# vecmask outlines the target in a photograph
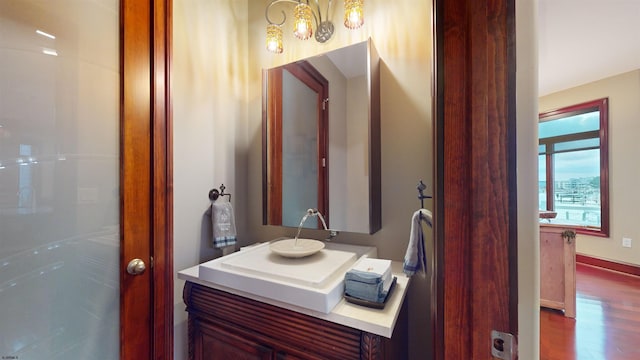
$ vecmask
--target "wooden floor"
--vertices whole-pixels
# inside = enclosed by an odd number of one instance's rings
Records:
[[[540,355],[541,360],[640,360],[640,277],[628,275],[578,263],[576,269],[576,282],[577,292],[576,319],[565,318],[562,313],[554,310],[542,309],[540,319]]]

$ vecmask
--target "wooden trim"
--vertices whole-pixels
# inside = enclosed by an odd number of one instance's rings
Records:
[[[548,308],[561,310],[565,308],[565,303],[563,302],[548,300],[544,299],[540,299],[540,306],[543,307]]]
[[[545,155],[545,159],[546,169],[545,180],[547,184],[554,184],[554,171],[549,171],[549,169],[553,169],[554,167],[553,157],[551,156]],[[555,211],[554,195],[552,191],[548,191],[548,188],[546,191],[546,198],[547,210]]]
[[[121,35],[120,52],[122,73],[121,90],[121,153],[120,176],[121,225],[120,282],[121,293],[120,308],[121,339],[120,359],[171,359],[173,355],[173,252],[172,148],[170,76],[171,54],[171,22],[172,0],[121,0]],[[126,271],[126,263],[135,258],[143,259],[148,269],[140,275],[129,275]]]
[[[440,156],[444,151],[444,142],[437,139],[444,139],[444,56],[444,23],[443,6],[444,0],[432,0],[433,42],[433,58],[431,71],[432,87],[433,136],[434,170],[433,175],[434,193],[433,198],[435,214],[444,214],[444,203],[441,199],[441,194],[444,194],[444,182],[436,180],[444,171],[444,157]],[[444,232],[444,222],[442,216],[434,216],[433,221],[433,274],[431,278],[431,306],[430,310],[432,342],[432,358],[438,360],[445,360],[444,343],[444,305],[445,301],[444,294]]]
[[[369,233],[372,234],[381,229],[382,225],[381,210],[382,206],[381,199],[382,186],[381,179],[381,121],[380,98],[380,71],[381,63],[379,55],[371,39],[368,39],[368,45],[369,77],[370,81],[369,96],[369,173]]]
[[[609,179],[609,147],[608,143],[609,133],[609,120],[608,97],[602,100],[600,107],[601,114],[600,133],[600,159],[601,179],[600,177],[601,193],[601,233],[608,235],[610,234],[610,202]]]
[[[269,189],[268,168],[268,161],[269,155],[267,154],[269,141],[267,128],[269,127],[267,120],[269,117],[269,100],[266,96],[262,96],[262,121],[263,123],[261,132],[262,148],[262,205],[262,224],[264,225],[268,224],[270,220],[269,210]],[[269,71],[264,69],[262,71],[262,94],[267,94],[269,90]]]
[[[281,97],[282,91],[282,69],[274,70],[266,70],[263,77],[266,81],[265,87],[268,94],[273,94],[266,99],[267,103],[266,111],[263,115],[263,154],[267,154],[263,161],[263,168],[265,171],[266,184],[262,186],[266,188],[267,192],[263,192],[263,205],[267,210],[266,222],[263,224],[282,224],[282,101]]]
[[[579,263],[599,267],[605,269],[619,272],[631,275],[640,276],[640,265],[632,264],[630,263],[618,262],[596,257],[591,256],[583,254],[576,254],[576,262]]]
[[[515,0],[498,0],[487,3],[464,0],[434,0],[435,32],[435,142],[436,170],[434,176],[435,191],[434,202],[437,215],[435,221],[435,297],[437,314],[434,326],[436,359],[480,359],[489,357],[492,329],[517,335],[517,239],[515,95]]]
[[[153,359],[173,359],[173,225],[172,140],[171,76],[172,22],[172,0],[153,0],[152,74],[153,100],[152,104],[153,150],[153,237],[152,241],[153,267]]]
[[[147,80],[146,84],[150,84],[150,60],[151,46],[150,19],[152,1],[121,0],[121,41],[120,46],[121,68],[121,134],[120,195],[121,207],[120,216],[121,236],[120,259],[120,359],[150,359],[152,355],[152,287],[151,270],[137,276],[129,275],[126,271],[126,266],[131,259],[140,258],[148,265],[151,257],[152,222],[151,218],[152,200],[152,185],[151,167],[152,161],[151,127],[151,88],[147,86],[140,86],[139,82]]]

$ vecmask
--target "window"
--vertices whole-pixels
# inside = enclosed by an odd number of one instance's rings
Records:
[[[574,226],[577,232],[603,236],[609,236],[608,160],[607,130],[608,126],[608,99],[605,98],[539,114],[539,209],[556,212],[556,217],[552,219],[540,219],[544,222]]]

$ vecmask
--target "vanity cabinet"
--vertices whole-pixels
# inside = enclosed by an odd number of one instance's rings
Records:
[[[575,244],[575,232],[567,227],[554,225],[540,225],[540,306],[564,311],[566,317],[576,318],[576,268],[575,261],[576,257]]]
[[[216,359],[323,359],[407,359],[407,334],[406,303],[402,307],[392,339],[307,315],[187,281],[183,291],[183,297],[188,315],[189,359],[193,360]]]

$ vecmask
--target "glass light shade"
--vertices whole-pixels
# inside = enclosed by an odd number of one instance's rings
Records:
[[[279,25],[273,24],[269,24],[267,27],[266,46],[267,50],[274,53],[278,53],[278,54],[283,52],[283,33],[282,29]]]
[[[309,5],[302,3],[295,7],[294,12],[294,35],[301,40],[305,40],[311,37],[312,33],[313,33],[311,19],[312,15],[312,11]]]
[[[345,6],[344,24],[347,28],[351,29],[355,29],[359,28],[363,25],[364,21],[364,0],[345,0],[344,4]]]

